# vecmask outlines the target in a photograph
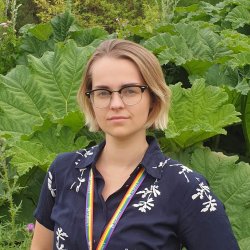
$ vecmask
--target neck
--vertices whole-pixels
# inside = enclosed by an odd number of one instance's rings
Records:
[[[143,157],[148,147],[148,144],[146,140],[146,134],[142,135],[143,134],[136,136],[128,138],[120,138],[118,139],[110,136],[106,136],[106,144],[104,148],[99,162],[99,166],[105,166],[105,168],[116,169],[133,169],[139,164]]]

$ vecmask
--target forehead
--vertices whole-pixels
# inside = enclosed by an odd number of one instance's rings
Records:
[[[119,87],[125,85],[123,84],[132,83],[143,83],[143,80],[140,72],[136,64],[131,61],[127,59],[116,58],[108,57],[103,57],[94,62],[91,69],[92,81],[92,87],[102,86],[106,86],[111,88],[114,87]]]

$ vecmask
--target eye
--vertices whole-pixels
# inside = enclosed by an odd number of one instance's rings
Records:
[[[125,95],[129,96],[138,94],[140,89],[138,88],[140,87],[130,86],[132,87],[127,87],[123,89],[122,90],[122,94]]]
[[[94,92],[95,96],[98,97],[102,98],[109,97],[110,96],[110,92],[106,90],[97,90],[95,91]]]

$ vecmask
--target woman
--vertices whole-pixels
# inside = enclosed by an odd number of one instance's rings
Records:
[[[86,122],[92,132],[100,130],[105,134],[105,141],[97,146],[71,153],[65,153],[58,156],[52,164],[45,179],[38,206],[35,212],[35,216],[37,220],[31,249],[64,249],[75,250],[79,249],[140,250],[178,250],[183,246],[191,250],[234,250],[239,249],[233,234],[222,204],[211,192],[204,178],[190,169],[164,155],[161,151],[155,139],[146,135],[147,128],[165,129],[167,124],[167,118],[170,102],[170,89],[166,86],[160,65],[154,55],[139,45],[129,41],[115,39],[106,41],[101,44],[90,59],[85,70],[84,79],[78,94],[79,102],[84,111]]]

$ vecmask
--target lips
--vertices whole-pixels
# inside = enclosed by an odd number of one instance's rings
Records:
[[[122,116],[112,116],[107,119],[109,120],[121,120],[128,119],[128,117]]]

